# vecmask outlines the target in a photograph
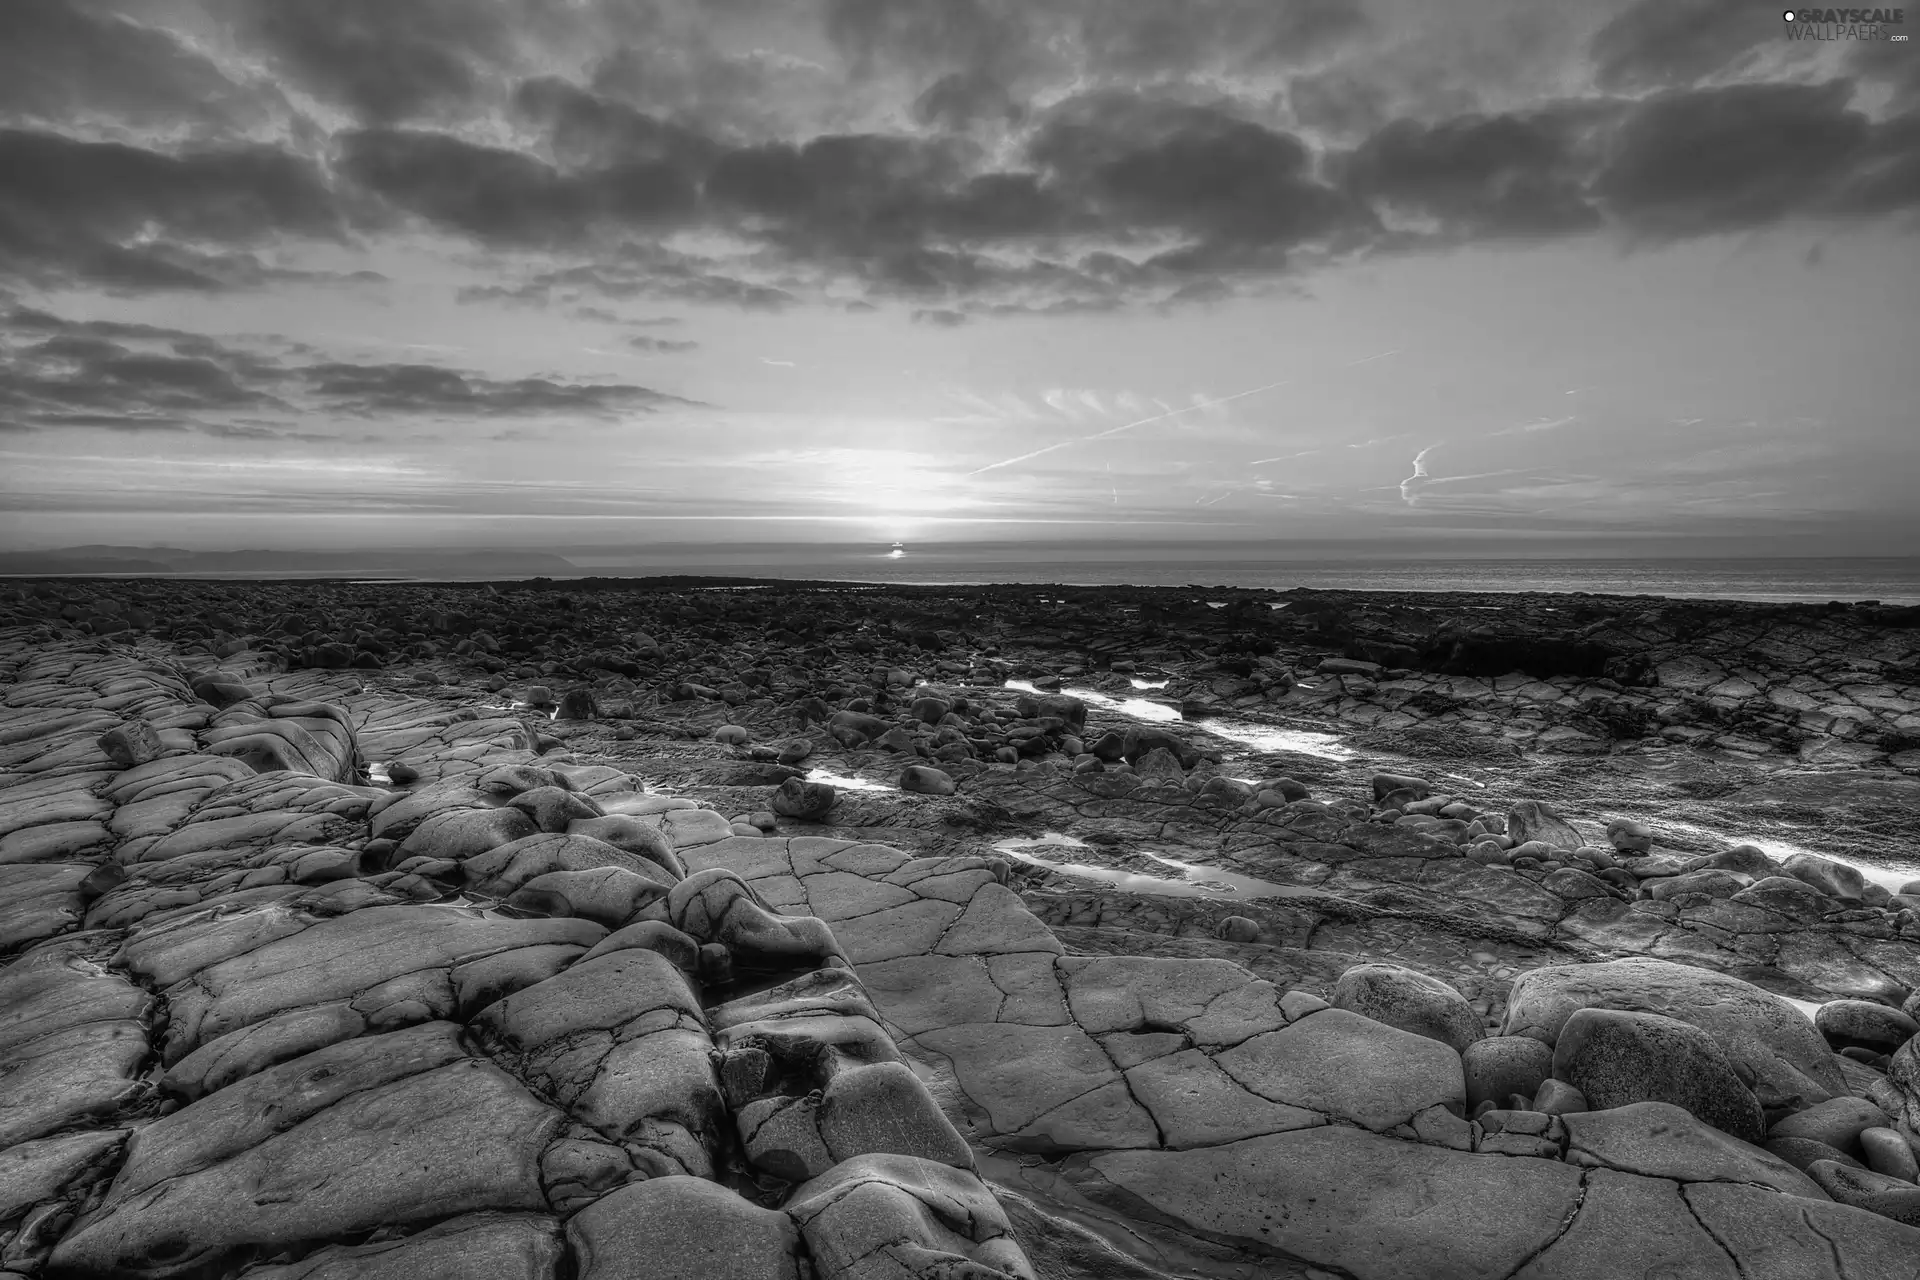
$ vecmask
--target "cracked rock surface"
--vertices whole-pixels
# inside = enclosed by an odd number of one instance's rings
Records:
[[[1906,1003],[1920,981],[1920,906],[1872,862],[1742,842],[1712,806],[1720,787],[1771,789],[1770,836],[1797,804],[1834,803],[1840,856],[1871,834],[1897,863],[1913,645],[1898,611],[1724,612],[1710,628],[1690,605],[1527,607],[1465,629],[1432,608],[1323,592],[1184,613],[1164,592],[1115,596],[1097,633],[1086,599],[796,592],[778,612],[741,592],[176,584],[149,591],[143,624],[89,636],[70,617],[109,617],[108,584],[40,584],[0,601],[0,897],[0,1273],[55,1277],[505,1276],[923,1280],[1190,1276],[1550,1278],[1638,1274],[1869,1278],[1914,1274],[1920,1076]],[[1684,783],[1709,803],[1662,820]],[[1234,746],[1249,725],[1280,745]]]

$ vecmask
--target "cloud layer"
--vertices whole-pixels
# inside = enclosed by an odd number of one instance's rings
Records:
[[[247,289],[278,279],[301,248],[425,232],[498,254],[526,288],[765,305],[796,296],[903,298],[929,312],[1101,307],[1253,291],[1319,263],[1511,237],[1690,237],[1799,219],[1842,220],[1910,213],[1920,199],[1920,125],[1909,100],[1914,68],[1864,44],[1844,56],[1783,38],[1778,17],[1711,0],[1646,0],[1533,38],[1561,59],[1553,95],[1389,75],[1426,19],[1353,0],[1017,0],[859,0],[597,3],[344,0],[204,0],[165,7],[107,0],[13,0],[0,72],[1,270],[23,282],[86,284],[119,291]],[[1509,16],[1498,5],[1459,4],[1447,25],[1497,36]]]

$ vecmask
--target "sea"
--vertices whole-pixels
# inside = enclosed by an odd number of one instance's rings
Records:
[[[559,560],[542,574],[549,579],[691,576],[950,586],[1013,584],[1271,589],[1309,588],[1409,592],[1541,592],[1778,602],[1876,602],[1888,605],[1920,605],[1920,557],[1626,558],[1310,557],[1261,549],[1145,544],[1038,546],[999,544],[834,545],[833,544],[667,544],[648,548],[553,548]],[[172,574],[136,575],[234,581],[341,579],[367,583],[434,583],[525,580],[525,573],[448,573],[443,553],[423,549],[420,561],[407,566],[390,550],[384,563],[368,563],[349,550],[297,569],[201,570],[182,564]],[[486,553],[463,549],[459,571]],[[46,573],[16,576],[122,577],[127,575]]]
[[[1548,592],[1781,602],[1874,601],[1889,605],[1920,604],[1920,557],[1723,559],[1566,559],[1278,560],[1270,558],[1199,557],[1173,549],[1128,550],[1124,555],[1093,549],[1064,554],[1056,550],[886,549],[816,547],[742,555],[717,548],[703,554],[596,565],[593,557],[570,556],[585,575],[705,574],[897,584],[950,585],[1021,583],[1078,586],[1116,585],[1456,592]]]

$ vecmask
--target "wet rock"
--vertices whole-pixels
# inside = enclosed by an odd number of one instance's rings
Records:
[[[1759,1143],[1765,1131],[1760,1104],[1741,1081],[1725,1051],[1700,1028],[1655,1014],[1589,1008],[1576,1011],[1565,1022],[1554,1049],[1554,1076],[1578,1088],[1594,1109],[1603,1110],[1650,1101],[1673,1103],[1710,1125],[1748,1142]]]

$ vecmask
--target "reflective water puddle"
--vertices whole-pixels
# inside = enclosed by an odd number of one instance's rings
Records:
[[[1288,751],[1340,761],[1351,759],[1357,754],[1335,734],[1262,725],[1228,719],[1211,718],[1192,724],[1196,729],[1258,751]],[[1165,723],[1184,721],[1179,708],[1146,699],[1116,699],[1095,690],[1066,686],[1062,692],[1104,709],[1144,721]],[[1003,687],[1037,694],[1042,692],[1026,681],[1008,679]],[[1135,687],[1162,687],[1135,680]]]
[[[836,774],[820,768],[813,768],[806,776],[806,781],[827,783],[839,789],[862,791],[888,792],[898,790],[894,786],[861,778]]]
[[[1165,896],[1253,899],[1263,897],[1312,895],[1320,891],[1300,886],[1278,884],[1208,866],[1197,865],[1142,850],[1145,856],[1165,866],[1179,878],[1169,878],[1040,857],[1027,851],[1036,848],[1087,848],[1085,842],[1062,833],[1048,832],[1037,838],[1015,837],[995,842],[992,847],[1018,860],[1078,878],[1097,881],[1127,892]]]

